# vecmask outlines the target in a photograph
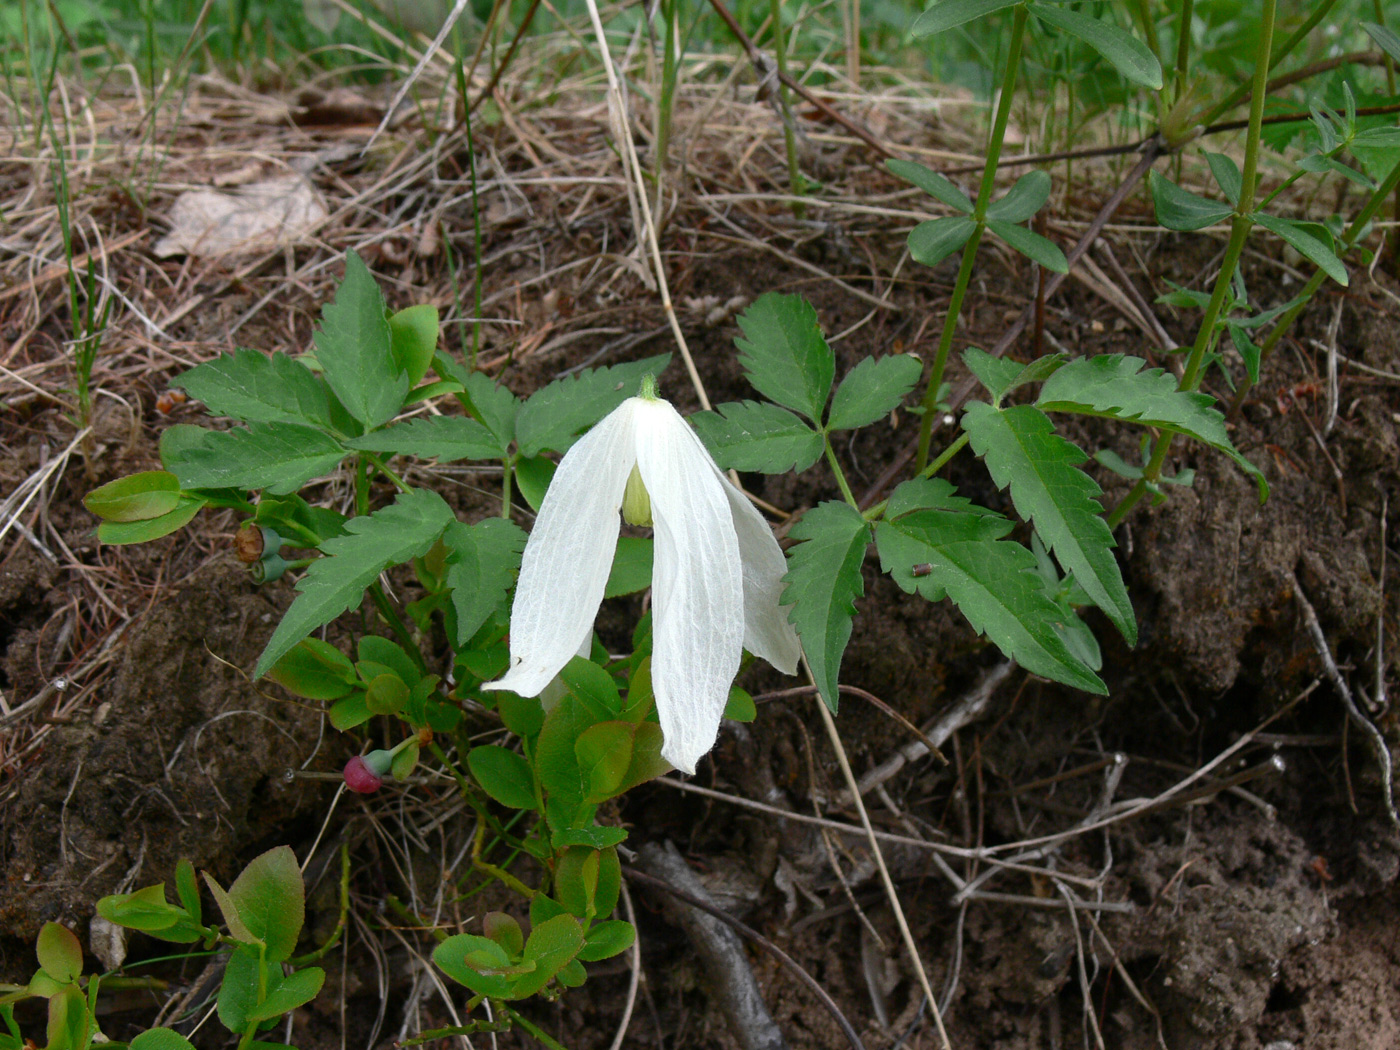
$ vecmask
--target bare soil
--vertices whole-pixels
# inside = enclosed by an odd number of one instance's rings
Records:
[[[949,847],[1003,846],[1068,831],[1124,800],[1162,800],[1106,827],[1019,850],[1017,871],[902,844],[885,853],[955,1047],[1008,1049],[1090,1045],[1245,1050],[1400,1046],[1400,832],[1386,819],[1378,761],[1348,717],[1303,621],[1292,580],[1314,606],[1332,656],[1396,753],[1400,724],[1380,693],[1395,694],[1400,498],[1400,298],[1384,266],[1317,297],[1232,425],[1236,445],[1266,472],[1274,495],[1261,507],[1251,481],[1213,452],[1179,443],[1174,468],[1196,470],[1195,485],[1133,515],[1116,535],[1142,638],[1132,652],[1095,616],[1110,697],[1086,698],[1013,672],[936,759],[911,762],[867,799],[878,828]],[[238,345],[294,350],[304,345],[342,249],[358,245],[398,306],[428,298],[449,306],[448,261],[429,228],[469,253],[472,226],[464,149],[450,142],[392,198],[410,218],[392,232],[345,222],[322,231],[324,246],[289,249],[261,264],[155,259],[141,239],[109,259],[126,293],[159,323],[195,295],[205,298],[153,338],[125,314],[104,370],[89,473],[76,452],[0,549],[0,691],[19,716],[0,721],[0,980],[26,980],[40,924],[57,919],[85,935],[99,895],[169,879],[181,855],[224,879],[277,842],[313,857],[306,947],[335,922],[334,851],[344,842],[353,856],[353,925],[316,1007],[299,1012],[289,1040],[302,1048],[378,1045],[453,1021],[422,975],[432,938],[383,904],[393,894],[432,926],[470,928],[480,900],[459,898],[465,817],[451,818],[452,792],[432,783],[371,801],[336,797],[333,775],[360,743],[329,728],[315,709],[247,676],[291,591],[289,581],[255,588],[231,554],[232,517],[207,515],[196,529],[138,548],[100,548],[80,497],[98,482],[155,465],[161,429],[203,417],[194,404],[159,411],[155,398],[183,367]],[[770,808],[765,812],[655,784],[634,791],[615,814],[631,828],[630,846],[671,838],[726,908],[784,948],[826,989],[871,1047],[940,1045],[863,840],[780,817],[782,810],[856,824],[810,697],[762,701],[756,723],[728,728],[695,783]],[[616,258],[634,242],[627,203],[614,188],[598,193],[549,151],[605,156],[599,115],[530,115],[528,128],[479,130],[493,188],[483,203],[488,316],[480,357],[523,394],[570,367],[631,359],[670,348],[659,303]],[[664,236],[680,318],[713,401],[749,397],[733,355],[733,304],[771,289],[807,294],[836,343],[840,366],[899,347],[931,356],[953,272],[900,263],[903,229],[839,209],[808,225],[757,197],[718,221],[715,193],[779,186],[778,159],[726,180],[719,147],[698,161]],[[953,610],[901,594],[871,563],[841,681],[871,692],[921,727],[953,708],[1001,658]],[[646,891],[633,890],[643,977],[622,1047],[734,1047],[693,952]],[[51,283],[0,302],[5,367],[56,393],[67,379],[58,350],[67,319]],[[1163,236],[1132,201],[1111,241],[1149,302],[1172,280],[1199,288],[1215,263],[1214,240]],[[577,1050],[613,1045],[631,983],[626,957],[598,965],[585,987],[529,1010],[541,1028]],[[1109,300],[1073,282],[1046,304],[1046,333],[1075,352],[1145,354],[1145,337]],[[73,430],[59,408],[11,383],[1,424],[6,494],[69,445]],[[794,1049],[844,1046],[840,1030],[806,987],[755,946],[748,956],[774,1017]],[[385,182],[335,143],[365,140],[368,126],[293,129],[254,113],[243,134],[284,135],[320,158],[312,179],[331,201]],[[990,345],[1035,291],[1025,265],[986,250],[958,345]],[[858,777],[913,739],[876,706],[848,695],[837,722]],[[858,490],[872,486],[918,428],[904,411],[841,448]],[[201,976],[197,962],[158,969],[169,989],[114,997],[106,1031],[127,1039]],[[746,478],[756,495],[792,513],[838,494],[822,466],[799,478]],[[831,156],[833,199],[886,198],[900,188],[852,152]],[[180,180],[207,181],[217,167],[190,131],[150,205],[157,218]],[[1298,287],[1287,266],[1261,255],[1249,260],[1249,285],[1268,307]],[[465,518],[483,513],[495,480],[445,471],[437,479]],[[1084,221],[1113,186],[1109,169],[1057,205],[1065,223]],[[966,495],[995,508],[1006,503],[974,462],[957,460],[949,475]],[[1135,458],[1137,434],[1100,426],[1068,432],[1083,445]],[[115,198],[91,206],[110,238],[140,228],[140,215]],[[1335,343],[1341,362],[1336,424],[1326,431],[1326,356]],[[757,668],[742,683],[759,695],[794,683]],[[626,637],[636,602],[608,611],[602,630]],[[1193,318],[1155,308],[1173,338],[1187,338]],[[127,964],[164,950],[133,936]],[[696,407],[683,379],[666,377],[679,405]],[[522,179],[535,163],[553,165],[549,185]],[[451,351],[463,351],[469,324],[447,332]],[[1107,504],[1127,487],[1104,470]],[[13,164],[0,178],[20,187],[29,173]],[[1038,349],[1026,335],[1011,352],[1025,360]],[[336,628],[347,638],[365,622],[351,614]],[[211,1024],[195,1041],[224,1045]],[[1207,389],[1229,399],[1218,371]]]

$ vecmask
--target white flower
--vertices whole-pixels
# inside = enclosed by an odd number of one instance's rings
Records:
[[[525,550],[511,614],[509,672],[485,687],[535,697],[588,642],[614,558],[625,491],[632,521],[638,475],[649,496],[654,535],[652,684],[664,740],[662,755],[676,768],[693,773],[696,761],[712,747],[744,647],[788,675],[796,672],[801,643],[779,604],[786,561],[766,522],[745,496],[724,477],[690,426],[667,401],[643,395],[627,400],[569,449],[552,479]]]

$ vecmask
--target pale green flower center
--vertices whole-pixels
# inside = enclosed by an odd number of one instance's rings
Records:
[[[650,496],[641,477],[638,467],[634,464],[627,480],[622,503],[622,516],[629,525],[644,527],[651,527],[653,523]]]

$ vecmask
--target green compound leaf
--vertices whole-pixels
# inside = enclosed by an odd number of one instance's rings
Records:
[[[1154,172],[1149,172],[1149,183],[1154,201],[1157,223],[1168,229],[1181,232],[1198,230],[1219,223],[1234,214],[1232,206],[1197,195],[1178,186],[1170,180]]]
[[[547,449],[562,452],[567,450],[581,433],[617,408],[623,401],[637,395],[643,376],[650,374],[659,376],[669,364],[670,353],[629,363],[596,369],[588,369],[552,382],[534,394],[520,406],[514,422],[516,439],[523,457],[533,457]]]
[[[1022,176],[1005,195],[988,206],[986,215],[988,219],[1017,224],[1025,222],[1037,213],[1048,199],[1051,188],[1051,178],[1045,171],[1035,170]]]
[[[823,437],[792,412],[776,405],[748,400],[721,404],[713,411],[699,412],[688,418],[720,468],[775,474],[807,470],[821,457],[824,447]]]
[[[1159,91],[1163,85],[1162,71],[1159,62],[1148,47],[1122,28],[1070,9],[1043,3],[1031,3],[1027,5],[1038,20],[1054,26],[1084,42],[1104,57],[1129,81]]]
[[[534,786],[534,780],[528,761],[518,753],[497,745],[484,745],[473,748],[467,755],[468,765],[473,777],[492,799],[512,809],[533,810],[537,807]]]
[[[497,440],[483,424],[464,416],[427,416],[396,424],[346,441],[351,448],[383,453],[410,455],[423,459],[436,459],[442,463],[464,460],[488,460],[501,458]]]
[[[846,503],[828,501],[807,512],[789,534],[800,542],[787,552],[789,570],[783,579],[787,585],[780,602],[794,606],[788,617],[796,629],[823,700],[833,712],[837,710],[840,663],[851,634],[855,598],[864,594],[861,568],[870,538],[870,525]]]
[[[327,556],[314,561],[297,585],[298,595],[281,620],[257,663],[254,677],[260,677],[301,639],[347,610],[358,607],[366,589],[384,569],[424,555],[447,527],[456,521],[453,511],[435,492],[417,489],[399,495],[395,503],[370,515],[351,519],[345,525],[348,534],[326,540],[321,549]]]
[[[327,383],[351,415],[369,430],[386,423],[399,411],[410,386],[409,375],[402,370],[393,353],[391,331],[382,294],[370,272],[354,251],[347,252],[345,277],[336,292],[334,302],[323,306],[321,326],[314,334],[318,360]]]
[[[739,351],[739,363],[745,370],[749,383],[769,400],[803,414],[819,426],[834,377],[835,359],[819,324],[815,310],[803,296],[769,292],[759,297],[737,320],[744,337],[734,339]]]
[[[1088,458],[1079,448],[1055,434],[1051,420],[1037,408],[1019,405],[1000,410],[982,402],[969,402],[961,421],[976,454],[983,458],[998,488],[1009,490],[1018,515],[1034,524],[1037,532],[1094,603],[1106,613],[1130,646],[1136,644],[1137,630],[1133,609],[1112,551],[1115,543],[1096,498],[1102,489],[1078,467]]]
[[[1349,284],[1349,276],[1346,267],[1336,255],[1331,245],[1315,236],[1302,224],[1255,211],[1251,219],[1258,225],[1280,237],[1335,281],[1344,287]],[[1318,229],[1314,224],[1308,224],[1313,229]]]
[[[173,384],[204,404],[210,414],[248,422],[287,422],[329,426],[331,422],[328,392],[324,383],[302,364],[281,352],[266,355],[250,349],[238,348],[231,354],[223,354],[180,375]]]
[[[463,648],[494,611],[504,608],[506,597],[518,571],[527,536],[523,529],[506,518],[488,518],[469,526],[455,521],[448,525],[443,535],[443,542],[448,548],[446,580],[452,592],[452,601],[456,616],[456,645]]]
[[[913,36],[918,37],[939,33],[1015,5],[1020,0],[941,0],[928,8],[914,23],[911,30]]]
[[[298,862],[290,847],[280,845],[254,858],[228,889],[227,898],[237,910],[238,918],[245,930],[257,941],[266,945],[267,962],[276,963],[289,958],[296,944],[304,919],[304,886]]]
[[[299,423],[276,422],[254,424],[225,431],[191,429],[198,433],[198,441],[182,449],[178,461],[170,465],[184,489],[265,489],[274,494],[292,493],[310,479],[332,472],[348,452],[334,437],[318,429]]]
[[[521,403],[506,386],[482,372],[471,372],[446,354],[440,353],[434,357],[435,368],[440,374],[457,380],[464,388],[462,397],[472,413],[493,435],[496,454],[501,457],[505,456],[515,436],[515,421]]]
[[[987,225],[988,230],[1018,252],[1055,273],[1068,273],[1068,262],[1061,249],[1050,240],[1022,226],[989,218]]]
[[[1063,623],[1064,612],[1046,596],[1033,554],[1022,545],[1002,539],[1014,526],[1007,519],[954,494],[952,485],[941,479],[918,479],[901,485],[891,499],[890,509],[904,512],[877,525],[875,538],[883,569],[907,592],[918,593],[932,602],[950,597],[977,632],[986,634],[1003,652],[1031,672],[1090,692],[1106,695],[1107,689],[1097,675],[1069,650],[1056,628]]]
[[[927,266],[935,266],[964,245],[978,227],[973,219],[962,216],[947,216],[920,223],[909,234],[907,243],[911,256],[918,262]]]
[[[878,359],[868,357],[862,360],[845,376],[834,395],[827,423],[828,431],[854,429],[876,422],[898,407],[920,378],[923,367],[922,361],[913,354],[897,354]]]
[[[1261,503],[1268,497],[1269,487],[1261,472],[1235,449],[1226,431],[1224,418],[1208,395],[1178,390],[1176,378],[1159,368],[1143,370],[1144,360],[1117,354],[1075,359],[1062,366],[1042,387],[1036,405],[1045,412],[1068,412],[1118,419],[1189,436],[1229,456],[1257,483]]]
[[[946,205],[966,215],[971,215],[974,210],[974,203],[961,189],[944,176],[918,163],[897,159],[887,159],[886,166],[890,172],[916,186]]]

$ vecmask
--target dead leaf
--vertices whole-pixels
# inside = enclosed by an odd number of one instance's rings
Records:
[[[234,193],[200,190],[186,192],[176,200],[169,213],[170,231],[153,249],[158,257],[188,254],[206,258],[257,253],[285,245],[304,243],[312,230],[329,216],[318,192],[304,176],[293,175],[247,184]]]

